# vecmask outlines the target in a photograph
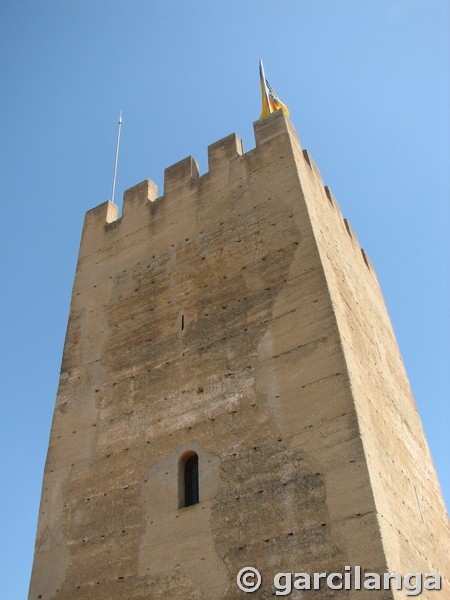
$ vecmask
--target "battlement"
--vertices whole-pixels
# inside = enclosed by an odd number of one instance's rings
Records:
[[[295,154],[298,165],[301,157],[308,167],[308,171],[320,193],[321,201],[333,208],[358,252],[369,268],[370,262],[365,251],[361,253],[357,238],[347,220],[343,218],[338,204],[329,187],[324,184],[319,170],[309,152],[301,147],[299,137],[292,124],[283,111],[278,111],[253,123],[256,147],[245,154],[242,140],[235,132],[208,146],[208,171],[201,175],[195,157],[189,156],[166,168],[164,172],[164,194],[158,195],[158,187],[152,180],[147,179],[126,190],[123,195],[123,209],[120,218],[118,206],[109,201],[105,202],[86,213],[80,257],[85,257],[105,244],[116,242],[117,237],[128,236],[134,231],[141,230],[145,223],[154,236],[166,239],[172,235],[170,231],[178,218],[185,225],[178,227],[180,241],[192,233],[193,221],[197,221],[203,197],[216,188],[222,190],[217,200],[224,201],[223,187],[236,188],[231,194],[235,197],[247,184],[245,180],[252,177],[252,173],[265,169],[270,179],[276,169],[285,169],[288,154]],[[167,228],[165,232],[158,229]]]
[[[242,140],[235,132],[208,146],[208,172],[200,176],[198,163],[191,155],[166,168],[164,172],[164,194],[159,197],[157,185],[152,180],[146,180],[126,190],[123,197],[123,210],[122,217],[118,217],[118,208],[108,201],[88,211],[85,217],[90,221],[95,220],[103,224],[108,224],[114,221],[128,218],[134,206],[141,202],[151,207],[149,203],[182,193],[184,189],[201,184],[205,178],[229,171],[230,163],[241,158],[245,159],[244,149]],[[292,125],[281,110],[267,117],[254,123],[254,132],[257,149],[262,145],[273,140],[278,136],[285,134],[294,139],[299,146],[299,139]],[[246,154],[252,154],[253,150]]]
[[[208,146],[208,172],[200,176],[198,164],[194,157],[189,156],[166,168],[164,172],[164,194],[159,197],[157,185],[152,180],[146,180],[126,190],[123,197],[123,210],[122,217],[118,217],[118,208],[109,201],[98,206],[87,212],[86,217],[89,221],[95,220],[102,224],[108,224],[114,221],[128,218],[133,209],[140,203],[144,203],[150,208],[150,203],[182,193],[187,188],[191,188],[195,184],[200,185],[204,179],[229,170],[231,162],[244,156],[244,149],[242,140],[235,132]],[[277,136],[288,133],[299,143],[297,134],[291,124],[282,112],[277,112],[264,119],[254,123],[254,132],[257,149],[260,145],[272,140]]]

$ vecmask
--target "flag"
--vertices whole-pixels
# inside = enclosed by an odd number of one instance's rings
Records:
[[[262,61],[260,59],[259,63],[260,79],[262,98],[262,111],[260,117],[261,118],[277,110],[283,110],[288,117],[289,115],[289,111],[287,107],[281,101],[265,77]]]

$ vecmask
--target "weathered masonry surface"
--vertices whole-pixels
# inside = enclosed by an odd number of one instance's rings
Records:
[[[449,598],[449,528],[439,485],[373,267],[311,159],[282,110],[255,123],[256,148],[244,154],[241,141],[234,133],[208,147],[209,171],[201,176],[192,156],[166,169],[163,197],[149,179],[125,192],[122,218],[117,218],[117,207],[108,201],[86,214],[72,298],[60,380],[46,466],[29,600],[163,600],[230,600],[243,597],[234,580],[242,566],[257,566],[267,582],[279,571],[343,572],[345,565],[359,565],[370,572],[438,572],[444,577],[442,592],[423,592],[422,599]],[[198,456],[199,502],[183,507],[181,457]],[[404,592],[339,592],[339,598],[405,598]],[[274,591],[268,583],[253,597],[272,598]],[[312,598],[329,597],[323,591],[304,594]]]

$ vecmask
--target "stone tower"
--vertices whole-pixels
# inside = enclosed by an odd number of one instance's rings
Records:
[[[149,179],[124,192],[123,216],[117,219],[117,207],[107,201],[86,214],[73,291],[60,380],[45,472],[29,600],[229,600],[246,597],[235,582],[240,568],[254,565],[263,575],[263,584],[254,598],[273,598],[273,576],[278,572],[342,572],[350,564],[370,572],[441,573],[442,592],[424,591],[421,598],[448,598],[448,523],[439,485],[374,269],[307,151],[301,149],[297,134],[281,110],[255,123],[256,148],[244,154],[241,141],[234,133],[208,147],[209,171],[201,176],[191,156],[165,170],[164,195],[158,198],[156,186]],[[405,591],[334,591],[342,598],[405,598]],[[331,589],[304,593],[311,598],[329,597]]]

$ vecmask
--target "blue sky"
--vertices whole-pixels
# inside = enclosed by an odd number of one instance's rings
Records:
[[[207,145],[236,130],[248,151],[254,146],[252,124],[260,114],[258,59],[264,58],[267,78],[290,109],[292,121],[375,266],[379,278],[446,499],[450,502],[449,381],[450,348],[449,297],[449,74],[449,6],[447,0],[253,0],[241,1],[99,0],[2,0],[0,7],[0,107],[2,118],[0,141],[0,196],[2,200],[1,271],[1,476],[1,568],[3,572],[1,599],[18,600],[27,596],[44,463],[56,392],[76,260],[84,212],[110,197],[118,110],[124,115],[116,197],[120,205],[123,190],[149,177],[162,189],[164,168],[192,153],[205,173]]]

